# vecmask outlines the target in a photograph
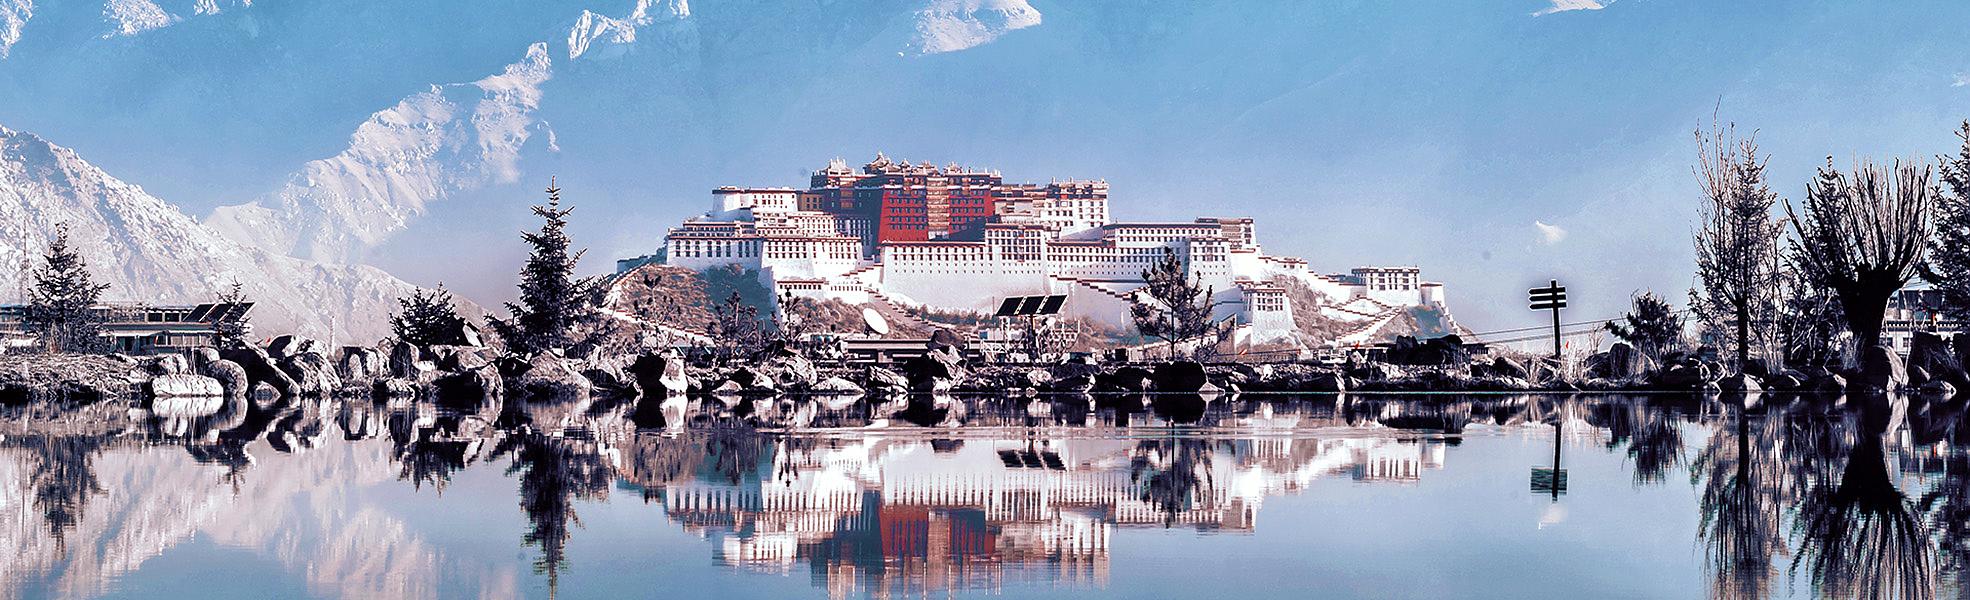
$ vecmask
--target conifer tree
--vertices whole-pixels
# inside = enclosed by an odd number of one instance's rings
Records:
[[[34,271],[24,323],[25,329],[39,338],[44,351],[52,353],[90,353],[103,351],[107,345],[102,336],[103,314],[93,309],[102,294],[110,285],[93,283],[85,260],[71,248],[66,225],[59,227],[44,257],[44,265]]]
[[[463,333],[466,323],[457,313],[452,296],[441,283],[435,289],[414,291],[410,296],[399,299],[400,311],[390,319],[393,333],[400,341],[422,347],[437,345],[461,345],[467,343]]]
[[[1942,185],[1939,189],[1935,230],[1929,242],[1929,261],[1922,275],[1942,294],[1941,311],[1956,321],[1970,321],[1970,120],[1965,120],[1956,134],[1963,142],[1955,157],[1940,157],[1939,171]]]
[[[1684,319],[1660,296],[1652,292],[1641,292],[1633,296],[1633,309],[1619,321],[1608,322],[1604,327],[1616,337],[1632,345],[1644,355],[1653,358],[1659,358],[1662,351],[1681,338],[1683,333]]]
[[[1779,259],[1778,242],[1784,231],[1771,212],[1778,199],[1764,180],[1765,164],[1753,139],[1737,139],[1732,126],[1715,127],[1707,136],[1698,131],[1699,161],[1696,169],[1704,196],[1700,211],[1701,227],[1695,235],[1699,287],[1691,292],[1692,308],[1710,333],[1734,342],[1737,368],[1742,371],[1748,361],[1754,323],[1769,323],[1775,309]]]
[[[240,347],[246,344],[250,326],[245,319],[226,319],[223,314],[214,314],[212,327],[216,345],[222,348]],[[235,280],[226,292],[221,293],[216,301],[221,304],[246,304],[248,300],[241,283]]]
[[[1162,258],[1141,273],[1146,286],[1142,289],[1150,300],[1138,300],[1130,307],[1134,323],[1141,335],[1162,339],[1169,343],[1174,356],[1176,343],[1210,333],[1212,329],[1210,298],[1214,295],[1212,291],[1186,275],[1183,264],[1171,249],[1165,247]]]
[[[524,239],[533,249],[521,275],[519,304],[505,303],[511,318],[492,322],[512,352],[531,354],[571,346],[575,327],[588,319],[591,282],[574,278],[574,269],[583,252],[569,250],[570,240],[566,234],[567,216],[573,209],[560,207],[559,188],[550,182],[547,205],[535,205],[531,211],[545,221],[539,231],[522,234]]]

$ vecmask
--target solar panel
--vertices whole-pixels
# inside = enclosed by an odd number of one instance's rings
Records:
[[[1039,314],[1040,310],[1046,299],[1046,296],[1029,296],[1025,297],[1021,297],[1021,304],[1017,314],[1022,315],[1032,315]]]
[[[1008,297],[1003,300],[995,315],[998,317],[1007,317],[1016,315],[1021,304],[1022,297]]]
[[[1065,295],[1053,295],[1044,297],[1045,300],[1038,314],[1043,315],[1054,315],[1059,313],[1067,298]]]
[[[205,303],[196,305],[194,308],[184,320],[188,322],[195,322],[205,320],[209,313],[213,311],[216,305],[209,303]]]

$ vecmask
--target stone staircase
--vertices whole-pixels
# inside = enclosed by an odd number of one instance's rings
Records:
[[[1404,310],[1397,308],[1392,308],[1384,312],[1368,323],[1339,337],[1335,341],[1342,344],[1358,344],[1367,343],[1383,327],[1403,314]]]

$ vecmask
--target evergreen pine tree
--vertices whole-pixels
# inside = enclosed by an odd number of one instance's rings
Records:
[[[414,291],[412,295],[399,299],[400,311],[391,317],[392,332],[400,341],[422,347],[437,345],[459,345],[467,343],[463,333],[467,322],[457,314],[452,297],[441,282],[436,289]]]
[[[108,345],[102,335],[103,314],[93,308],[109,285],[93,283],[85,260],[70,247],[67,226],[60,226],[44,257],[44,266],[34,271],[24,323],[25,329],[38,337],[45,351],[53,353],[90,353],[104,351]]]
[[[545,221],[538,232],[523,233],[523,239],[534,248],[521,274],[519,303],[505,303],[511,318],[493,321],[494,327],[514,353],[528,354],[568,347],[573,340],[574,328],[586,319],[590,282],[575,279],[573,273],[582,251],[569,252],[570,240],[566,234],[567,216],[573,209],[560,207],[559,188],[550,182],[547,204],[533,206],[531,210]]]
[[[1134,324],[1142,335],[1158,338],[1170,343],[1174,355],[1176,342],[1190,339],[1210,333],[1212,329],[1210,299],[1214,292],[1185,275],[1183,264],[1171,249],[1165,247],[1162,258],[1141,273],[1149,301],[1137,300],[1131,308]]]
[[[1940,177],[1942,184],[1937,200],[1937,216],[1934,233],[1929,242],[1929,261],[1922,275],[1942,294],[1943,305],[1940,310],[1952,319],[1960,321],[1970,320],[1970,119],[1961,124],[1957,135],[1963,143],[1955,157],[1940,157]]]
[[[223,348],[232,348],[246,345],[250,326],[245,319],[238,320],[222,318],[222,314],[213,317],[212,325],[216,346]],[[235,280],[226,292],[221,293],[216,301],[221,304],[244,304],[248,302],[241,283]]]
[[[1640,292],[1633,297],[1633,309],[1621,320],[1606,323],[1605,328],[1616,337],[1632,345],[1644,355],[1654,358],[1660,357],[1662,351],[1681,339],[1685,320],[1660,296],[1652,292]]]

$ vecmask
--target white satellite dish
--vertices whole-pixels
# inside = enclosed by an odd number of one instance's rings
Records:
[[[865,307],[862,311],[861,315],[868,330],[877,335],[888,335],[891,330],[890,326],[878,311],[871,307]]]

